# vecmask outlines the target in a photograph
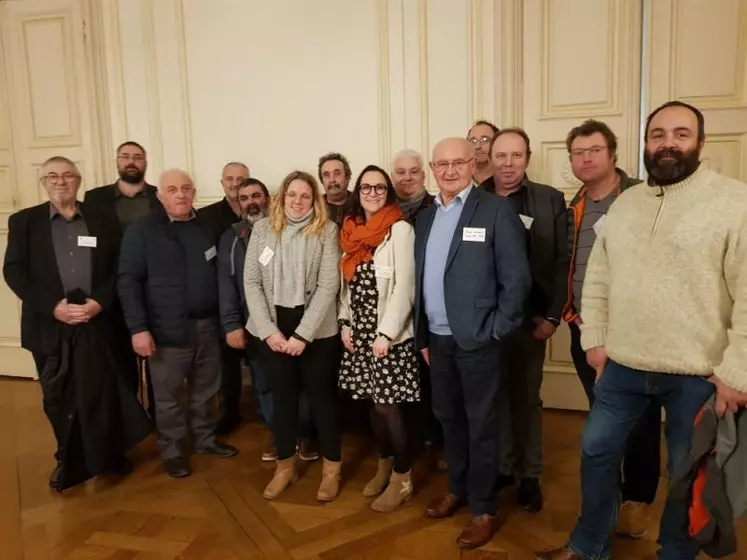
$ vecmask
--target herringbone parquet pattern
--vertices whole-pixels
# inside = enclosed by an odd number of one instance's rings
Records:
[[[515,509],[515,493],[508,492],[503,500],[506,523],[490,544],[480,551],[460,551],[453,542],[469,515],[465,512],[440,523],[423,518],[424,504],[444,489],[444,476],[431,474],[420,463],[415,470],[416,498],[400,510],[388,515],[374,513],[359,492],[375,469],[375,458],[364,441],[347,438],[345,448],[345,485],[339,500],[321,506],[314,498],[320,474],[320,464],[309,464],[296,485],[277,502],[268,502],[260,496],[273,467],[258,460],[266,436],[257,424],[249,424],[230,440],[242,451],[236,459],[193,458],[193,477],[172,481],[163,472],[153,440],[146,441],[134,454],[135,472],[122,481],[103,478],[59,496],[50,491],[46,485],[51,465],[52,436],[41,409],[38,385],[30,381],[0,380],[0,556],[1,560],[73,559],[147,560],[318,559],[415,560],[427,559],[450,560],[454,559],[495,560],[531,558],[531,551],[561,544],[574,522],[579,505],[579,437],[584,417],[573,413],[547,412],[545,443],[547,466],[545,479],[546,509],[535,516]],[[649,535],[641,541],[617,541],[614,557],[628,560],[655,559],[655,522]],[[747,526],[740,525],[740,534],[747,540]],[[656,507],[659,513],[663,496],[661,491]]]

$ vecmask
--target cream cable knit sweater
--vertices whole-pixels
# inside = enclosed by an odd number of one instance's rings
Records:
[[[747,185],[701,166],[693,175],[681,182],[662,189],[643,184],[628,188],[612,206],[603,224],[590,258],[582,295],[582,345],[584,349],[605,345],[609,358],[628,367],[645,371],[704,376],[715,374],[728,385],[741,391],[747,391]]]

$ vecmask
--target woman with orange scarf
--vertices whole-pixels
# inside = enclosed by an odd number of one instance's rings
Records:
[[[341,247],[344,253],[341,261],[342,277],[339,312],[342,340],[346,350],[342,361],[339,379],[340,388],[351,392],[354,399],[371,400],[370,420],[380,447],[380,457],[376,474],[363,490],[365,497],[380,496],[370,505],[375,511],[390,512],[412,497],[409,448],[399,403],[420,401],[419,371],[414,342],[412,311],[415,285],[413,228],[406,222],[398,206],[392,181],[383,169],[372,165],[365,168],[358,178],[347,208],[341,231]]]

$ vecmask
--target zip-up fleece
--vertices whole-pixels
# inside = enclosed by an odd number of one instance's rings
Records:
[[[568,207],[568,249],[570,253],[570,265],[569,269],[567,301],[563,310],[563,319],[569,323],[575,320],[578,316],[579,311],[574,308],[573,283],[575,270],[578,236],[583,219],[585,210],[587,187],[583,186],[576,194]],[[632,186],[643,182],[639,179],[629,177],[621,168],[615,168],[620,177],[620,181],[617,190],[618,195]]]

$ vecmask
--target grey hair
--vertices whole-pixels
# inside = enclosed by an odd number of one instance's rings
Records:
[[[165,169],[159,176],[157,186],[159,191],[162,190],[163,179],[166,175],[178,173],[186,177],[194,188],[194,180],[190,174],[186,171],[182,169],[178,168]]]
[[[226,169],[231,166],[239,166],[244,168],[247,172],[247,174],[251,174],[249,168],[245,163],[237,161],[233,161],[226,163],[223,167],[222,172],[225,172]]]
[[[392,160],[392,167],[394,167],[397,161],[402,158],[411,157],[417,159],[422,169],[424,163],[422,155],[417,151],[413,149],[403,149],[398,151],[393,155]]]

